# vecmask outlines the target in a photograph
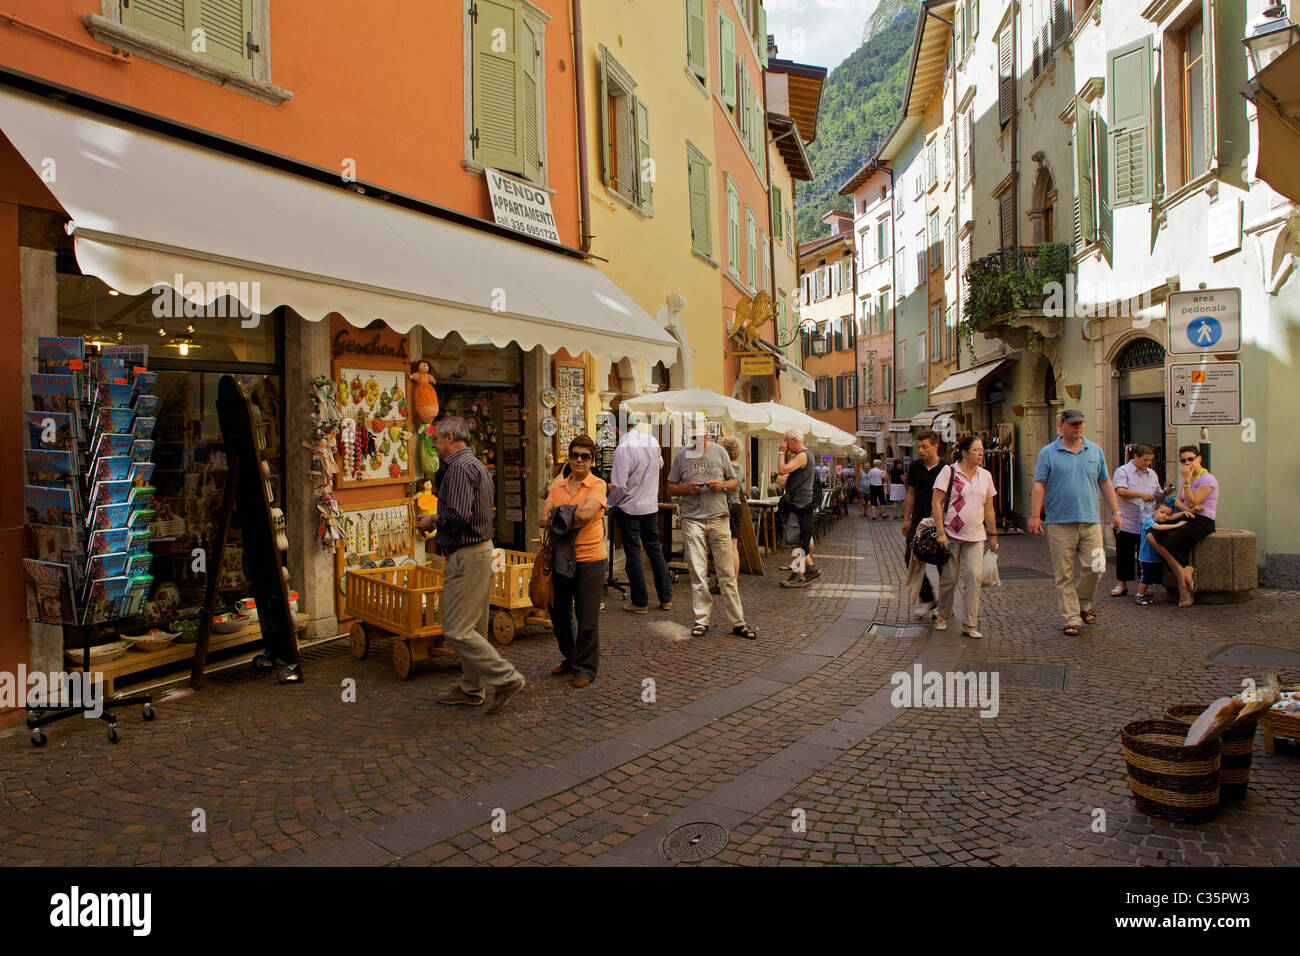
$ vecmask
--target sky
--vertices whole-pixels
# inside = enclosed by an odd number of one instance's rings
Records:
[[[860,45],[864,27],[878,0],[764,0],[768,18],[768,32],[774,35],[781,58],[833,69]]]

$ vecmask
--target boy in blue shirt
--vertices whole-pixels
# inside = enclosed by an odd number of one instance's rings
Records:
[[[1153,603],[1153,599],[1147,592],[1148,586],[1162,582],[1164,563],[1148,536],[1151,531],[1169,531],[1187,524],[1185,520],[1174,523],[1167,523],[1173,514],[1172,506],[1167,502],[1161,502],[1155,509],[1153,515],[1143,519],[1140,533],[1139,556],[1139,582],[1136,594],[1136,603],[1145,607]]]

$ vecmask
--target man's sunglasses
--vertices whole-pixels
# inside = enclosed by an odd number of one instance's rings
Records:
[[[583,452],[578,452],[576,453],[570,453],[570,460],[582,461],[591,460],[595,457],[591,453]]]
[[[1195,457],[1186,457],[1179,459],[1181,463],[1192,463],[1196,460]]]

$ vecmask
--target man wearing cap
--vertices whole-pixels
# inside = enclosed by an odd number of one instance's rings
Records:
[[[1078,409],[1065,409],[1059,419],[1060,438],[1041,449],[1036,462],[1028,530],[1032,535],[1046,532],[1066,635],[1077,636],[1082,625],[1096,621],[1093,602],[1100,577],[1105,568],[1105,552],[1101,526],[1098,490],[1105,495],[1112,512],[1112,527],[1118,532],[1122,527],[1119,505],[1101,448],[1083,437],[1085,417]],[[1080,565],[1078,581],[1074,581],[1076,559]]]

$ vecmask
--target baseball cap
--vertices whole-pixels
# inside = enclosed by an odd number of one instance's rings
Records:
[[[1061,412],[1060,420],[1062,423],[1073,424],[1084,422],[1085,418],[1083,412],[1077,409],[1066,409]]]

